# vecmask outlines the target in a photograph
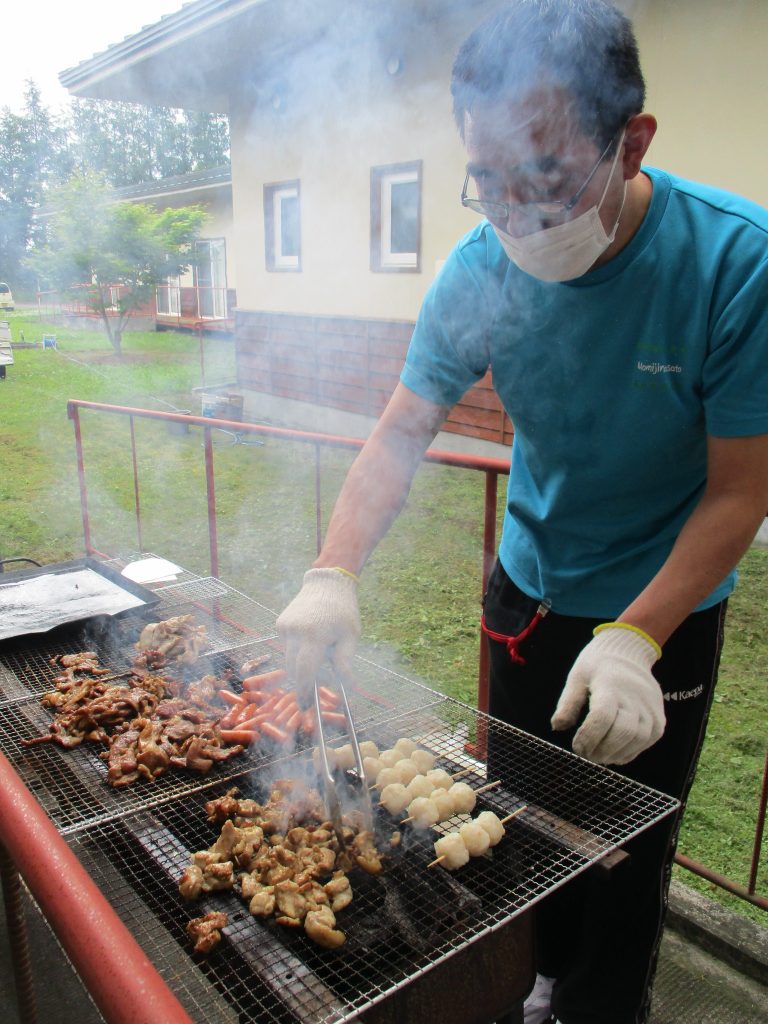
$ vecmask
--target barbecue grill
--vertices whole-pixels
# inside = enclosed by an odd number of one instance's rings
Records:
[[[402,828],[402,841],[386,855],[383,875],[351,874],[354,898],[338,919],[348,941],[332,952],[315,946],[304,934],[252,916],[235,892],[212,893],[190,904],[180,898],[177,882],[193,851],[209,848],[219,833],[206,819],[204,803],[236,786],[243,797],[265,798],[276,777],[314,777],[310,743],[287,755],[281,748],[254,747],[202,777],[173,772],[117,790],[106,785],[106,764],[87,743],[67,752],[52,744],[23,748],[21,741],[46,732],[52,716],[38,701],[52,686],[51,656],[87,649],[97,650],[101,664],[118,676],[129,668],[136,638],[145,622],[190,613],[206,628],[212,645],[194,669],[194,677],[235,667],[254,654],[270,653],[280,665],[273,612],[216,579],[186,575],[175,584],[158,588],[159,604],[105,625],[86,623],[48,635],[21,638],[0,644],[0,748],[195,1022],[339,1022],[359,1019],[371,1024],[418,1019],[463,1022],[491,1020],[522,999],[533,982],[531,908],[548,893],[610,855],[632,837],[675,811],[677,801],[506,725],[360,656],[355,663],[355,688],[347,690],[359,735],[386,749],[402,736],[412,737],[438,757],[437,764],[477,789],[494,780],[500,784],[480,794],[475,812],[489,808],[502,817],[519,810],[501,843],[457,872],[428,868],[437,834],[457,828],[461,815],[425,833]],[[220,944],[206,959],[193,958],[184,928],[189,920],[214,909],[230,915]],[[378,807],[375,821],[381,837],[389,836],[400,823]],[[487,760],[469,754],[487,746]]]

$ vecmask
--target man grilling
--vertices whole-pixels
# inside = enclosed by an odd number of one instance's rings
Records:
[[[494,385],[515,428],[506,514],[497,562],[485,597],[483,621],[491,647],[491,714],[685,801],[692,782],[717,675],[727,598],[735,583],[734,567],[751,542],[768,508],[768,214],[745,199],[643,165],[657,122],[643,107],[645,90],[631,23],[606,0],[515,0],[479,27],[462,46],[453,65],[452,88],[455,118],[468,155],[462,203],[483,218],[455,247],[424,301],[398,387],[343,485],[321,553],[278,622],[290,673],[305,699],[325,658],[346,673],[360,630],[356,578],[403,505],[418,464],[452,406],[491,366]],[[646,1021],[679,819],[656,826],[627,845],[632,861],[606,885],[584,875],[543,903],[537,918],[539,978],[525,1008],[526,1024],[641,1024]]]

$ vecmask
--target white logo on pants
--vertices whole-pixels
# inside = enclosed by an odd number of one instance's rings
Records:
[[[664,693],[664,699],[667,701],[683,701],[693,699],[701,695],[704,689],[703,684],[698,684],[700,685],[692,689],[686,690],[675,691]]]

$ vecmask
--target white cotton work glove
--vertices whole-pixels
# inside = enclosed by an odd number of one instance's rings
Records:
[[[578,656],[570,671],[551,722],[553,730],[563,730],[576,725],[585,702],[589,702],[588,714],[573,738],[573,752],[597,763],[624,765],[657,742],[664,732],[666,722],[662,689],[650,670],[661,655],[661,648],[646,633],[622,623],[606,623],[596,628],[594,637]]]
[[[305,572],[302,588],[277,619],[278,632],[284,646],[287,674],[295,687],[300,707],[311,707],[314,697],[314,684],[322,665],[327,659],[341,678],[349,677],[352,659],[361,630],[357,593],[357,580],[353,575],[336,568],[316,568]]]

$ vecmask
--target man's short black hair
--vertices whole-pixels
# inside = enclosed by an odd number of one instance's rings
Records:
[[[544,79],[567,89],[573,99],[581,129],[600,146],[607,146],[630,117],[644,109],[645,89],[634,31],[628,18],[607,0],[514,0],[480,25],[461,46],[454,62],[451,86],[455,119],[463,139],[465,114],[477,104],[519,97]]]

